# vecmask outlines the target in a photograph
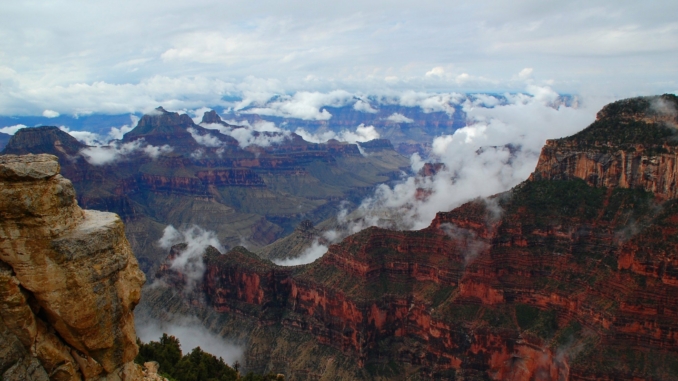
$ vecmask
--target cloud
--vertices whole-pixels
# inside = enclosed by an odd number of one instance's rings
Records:
[[[201,107],[201,108],[194,110],[188,111],[190,112],[188,113],[192,115],[192,119],[195,124],[199,124],[202,120],[203,117],[206,112],[211,111],[211,108],[207,107]]]
[[[328,247],[326,245],[320,244],[316,238],[311,246],[305,249],[298,257],[294,258],[289,258],[278,260],[273,260],[277,265],[286,266],[292,266],[306,264],[311,263],[320,258],[328,251]]]
[[[518,77],[519,79],[524,80],[530,79],[532,77],[533,69],[534,68],[524,68],[519,72]]]
[[[245,148],[252,145],[263,147],[268,147],[272,145],[281,143],[290,137],[290,131],[281,129],[272,122],[260,120],[252,124],[245,120],[240,121],[228,120],[229,127],[221,124],[201,124],[201,126],[207,129],[217,130],[221,133],[232,137],[237,140],[241,148]],[[217,147],[224,144],[216,139],[206,139],[200,138],[195,140],[200,144],[210,147]]]
[[[23,128],[25,128],[28,126],[21,124],[16,124],[18,125],[9,126],[0,128],[0,132],[3,133],[10,135],[14,135],[17,131]]]
[[[239,112],[290,118],[297,118],[305,120],[329,120],[332,116],[328,111],[322,108],[323,106],[342,107],[353,102],[353,95],[346,91],[340,90],[336,90],[326,93],[302,91],[297,92],[291,96],[282,95],[260,107],[256,107],[242,110]]]
[[[369,113],[376,113],[379,111],[378,110],[372,107],[369,102],[364,101],[362,100],[358,100],[353,106],[354,109],[358,111]]]
[[[360,142],[366,142],[381,137],[374,127],[375,126],[365,126],[364,124],[360,124],[355,131],[352,131],[344,129],[337,133],[333,131],[328,131],[317,133],[311,133],[302,128],[296,128],[295,133],[301,136],[304,140],[315,143],[324,143],[332,139],[353,144]]]
[[[584,128],[595,119],[595,113],[599,108],[599,104],[591,104],[578,108],[562,106],[553,107],[548,96],[540,96],[551,93],[549,89],[535,91],[537,95],[517,97],[505,93],[506,103],[487,108],[467,100],[463,107],[468,119],[466,127],[456,130],[454,134],[437,137],[433,142],[430,162],[443,164],[441,169],[431,176],[416,175],[407,177],[392,186],[382,184],[351,213],[344,211],[337,216],[339,226],[333,234],[336,238],[357,232],[369,226],[378,226],[402,230],[419,229],[427,227],[438,211],[450,211],[464,202],[479,197],[486,197],[508,190],[527,178],[536,165],[540,151],[546,139],[570,135]],[[418,155],[412,157],[412,171],[416,173],[424,164]]]
[[[464,266],[468,266],[484,251],[490,249],[490,244],[478,238],[476,233],[472,230],[462,228],[450,223],[443,223],[440,227],[445,233],[459,245],[464,257]]]
[[[396,123],[410,123],[414,122],[414,120],[403,115],[403,114],[398,113],[394,113],[385,119]]]
[[[169,224],[163,231],[163,235],[158,242],[159,246],[164,249],[169,249],[173,246],[180,243],[186,243],[186,248],[180,252],[178,256],[174,258],[171,264],[171,268],[185,275],[191,282],[195,282],[201,280],[205,269],[202,257],[205,250],[208,246],[213,246],[221,252],[226,251],[220,243],[215,233],[204,229],[196,225],[180,230],[178,230]],[[192,283],[189,283],[190,287]]]
[[[134,115],[130,115],[131,123],[128,125],[124,125],[119,128],[115,127],[111,127],[110,132],[109,130],[108,136],[109,140],[114,139],[121,140],[126,133],[134,129],[134,128],[138,123],[139,119],[140,118]]]
[[[544,76],[560,94],[594,91],[617,97],[663,93],[677,88],[678,39],[678,23],[670,16],[678,12],[676,1],[660,0],[646,4],[605,0],[593,3],[527,1],[511,5],[495,0],[464,4],[463,10],[430,0],[416,2],[402,1],[385,8],[382,4],[316,2],[311,5],[289,7],[266,0],[256,7],[244,2],[235,4],[206,0],[198,7],[189,7],[178,1],[166,1],[161,9],[150,4],[137,5],[133,14],[100,2],[89,4],[75,13],[69,12],[68,1],[56,0],[47,8],[27,1],[8,8],[0,16],[0,34],[4,35],[0,73],[0,115],[40,115],[46,110],[69,114],[141,112],[161,104],[173,110],[233,105],[232,97],[239,97],[244,103],[235,109],[261,105],[275,95],[292,98],[296,92],[325,93],[340,89],[353,93],[383,94],[413,90],[425,92],[521,92],[527,79],[543,85],[536,73]],[[328,114],[309,108],[286,110],[283,104],[269,109],[277,115],[296,115],[324,121]],[[532,76],[516,74],[527,68],[533,68]],[[115,25],[115,33],[111,34],[109,25]]]
[[[50,118],[54,118],[59,116],[61,115],[57,112],[52,110],[44,110],[42,114],[45,117]]]
[[[445,74],[445,70],[443,67],[439,66],[438,66],[425,73],[426,78],[427,77],[441,77]]]
[[[82,149],[80,153],[91,165],[106,165],[125,160],[130,155],[141,153],[153,159],[157,159],[160,155],[170,153],[174,149],[168,145],[164,145],[160,147],[146,144],[143,138],[127,143],[123,143],[116,141],[109,145],[94,146]],[[76,134],[83,138],[87,134]],[[68,133],[73,134],[73,132]]]
[[[197,130],[191,127],[187,128],[187,130],[191,135],[194,140],[199,144],[208,147],[219,147],[223,145],[223,142],[214,135],[208,134],[200,135]]]
[[[181,345],[182,353],[185,355],[191,352],[194,348],[199,347],[204,351],[217,357],[221,357],[226,363],[231,364],[237,361],[242,362],[244,351],[242,347],[237,345],[231,341],[221,337],[216,333],[210,331],[204,327],[199,319],[192,316],[172,315],[170,321],[163,321],[155,319],[135,319],[136,332],[141,341],[147,343],[151,341],[158,341],[164,333],[178,338]]]
[[[462,94],[452,93],[435,94],[411,91],[405,91],[392,101],[402,106],[411,107],[420,107],[425,113],[438,112],[445,112],[451,116],[455,111],[454,106],[455,105],[465,98]]]
[[[131,123],[118,127],[111,127],[107,135],[102,135],[88,131],[74,131],[66,126],[60,126],[59,128],[63,131],[69,134],[84,144],[91,146],[101,146],[106,145],[113,140],[121,140],[126,132],[131,131],[140,119],[134,115],[130,115]]]

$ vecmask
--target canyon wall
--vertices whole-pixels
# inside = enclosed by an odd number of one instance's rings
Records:
[[[3,380],[138,380],[143,376],[133,361],[137,353],[133,310],[140,299],[144,277],[125,237],[123,224],[118,216],[112,213],[84,210],[78,206],[72,183],[59,174],[60,168],[57,157],[50,155],[0,156],[0,372]]]
[[[449,212],[440,212],[428,228],[418,231],[391,231],[372,227],[345,239],[312,264],[292,267],[279,267],[239,247],[224,254],[210,248],[203,258],[206,270],[201,280],[187,288],[186,279],[169,265],[182,248],[178,245],[156,275],[167,285],[148,290],[149,313],[159,316],[158,307],[195,313],[223,334],[239,337],[246,346],[246,366],[258,370],[281,369],[294,380],[386,379],[509,380],[673,380],[678,378],[678,203],[676,199],[673,116],[653,111],[655,102],[678,103],[672,96],[625,100],[605,107],[594,124],[575,136],[548,142],[531,179],[503,194],[484,200],[474,200]]]

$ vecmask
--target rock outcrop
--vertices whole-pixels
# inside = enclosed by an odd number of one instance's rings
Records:
[[[668,157],[674,144],[671,114],[655,115],[655,103],[676,105],[672,96],[628,100],[607,106],[593,125],[579,134],[548,144],[532,178],[504,194],[485,200],[474,200],[449,212],[439,213],[427,229],[407,232],[371,228],[344,239],[311,265],[279,267],[239,247],[222,255],[212,248],[204,255],[205,271],[201,281],[186,288],[186,278],[165,264],[157,275],[171,286],[148,291],[148,305],[198,313],[210,327],[218,327],[221,333],[240,337],[247,345],[246,358],[249,369],[282,369],[293,379],[401,379],[586,380],[675,380],[678,376],[678,208],[674,178],[677,172]],[[613,157],[619,152],[641,152],[639,157],[651,164],[625,166]],[[175,246],[169,261],[182,249]],[[589,157],[598,164],[582,165]],[[612,161],[600,159],[610,153]]]
[[[50,155],[0,156],[0,372],[3,380],[136,380],[142,377],[139,368],[132,363],[137,351],[133,310],[140,299],[141,287],[145,280],[125,236],[123,223],[116,214],[81,209],[76,202],[74,189],[70,181],[61,176],[57,157]]]
[[[678,198],[678,130],[678,97],[669,94],[658,97],[639,98],[615,102],[603,108],[597,115],[597,119],[590,127],[570,137],[556,140],[548,140],[542,150],[539,162],[531,178],[535,180],[558,180],[579,178],[596,187],[641,188],[665,200]]]

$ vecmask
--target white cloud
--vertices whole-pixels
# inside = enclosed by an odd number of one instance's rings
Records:
[[[487,108],[469,103],[465,108],[469,121],[467,126],[458,130],[454,134],[441,136],[434,140],[431,160],[445,165],[431,177],[410,176],[394,186],[380,185],[372,196],[364,200],[356,211],[350,214],[343,212],[337,218],[342,228],[332,233],[336,238],[359,231],[369,226],[379,226],[400,229],[419,229],[428,226],[437,212],[450,210],[464,202],[477,197],[485,197],[508,190],[527,178],[535,166],[541,149],[546,139],[566,136],[579,131],[594,120],[599,104],[590,104],[581,108],[563,107],[553,108],[549,97],[540,95],[551,93],[549,89],[534,90],[535,96],[512,97],[508,94],[504,95],[510,102]],[[412,158],[412,169],[415,173],[424,165],[419,155]]]
[[[160,155],[170,153],[173,149],[168,144],[160,147],[146,144],[143,138],[124,144],[118,141],[115,142],[110,145],[98,145],[82,149],[80,153],[91,165],[105,165],[120,161],[126,160],[128,156],[132,155],[136,153],[141,153],[153,159],[157,159]],[[97,141],[92,142],[97,144]],[[73,132],[68,133],[73,134]]]
[[[451,115],[455,112],[454,105],[459,103],[459,102],[466,97],[460,94],[452,93],[432,94],[423,92],[405,91],[398,98],[393,101],[402,106],[411,107],[420,107],[425,113],[438,112],[445,112],[450,115]]]
[[[189,127],[187,130],[191,135],[194,140],[199,144],[208,147],[219,147],[223,145],[223,142],[213,135],[209,134],[200,135],[196,129]]]
[[[304,140],[315,143],[324,143],[332,139],[335,139],[339,141],[346,142],[354,144],[358,142],[366,142],[381,137],[374,127],[375,126],[365,126],[364,124],[360,124],[355,131],[345,130],[347,129],[341,130],[338,134],[330,130],[318,133],[311,133],[302,128],[296,128],[295,133],[301,136]]]
[[[192,119],[195,124],[200,124],[205,113],[212,110],[208,107],[202,107],[200,108],[195,110],[191,110],[189,113],[192,115]]]
[[[346,91],[340,90],[336,90],[326,93],[301,91],[297,92],[292,96],[280,96],[278,99],[268,102],[264,106],[240,111],[243,113],[252,113],[264,115],[276,116],[302,119],[307,120],[329,120],[332,116],[328,111],[322,108],[323,106],[342,107],[353,101],[353,95]]]
[[[81,7],[77,13],[71,12],[68,1],[56,0],[48,8],[26,1],[4,8],[0,18],[0,32],[3,36],[0,72],[0,115],[41,115],[46,109],[68,114],[141,112],[161,104],[173,110],[232,105],[231,96],[241,97],[244,105],[260,106],[275,94],[326,93],[339,89],[354,93],[382,94],[416,89],[425,93],[448,92],[498,92],[522,90],[527,80],[542,84],[536,73],[554,81],[552,87],[559,93],[581,93],[588,90],[616,97],[666,92],[677,89],[678,24],[672,15],[678,13],[678,3],[666,0],[639,3],[604,0],[595,3],[526,1],[516,4],[487,0],[463,5],[462,10],[434,0],[402,1],[385,8],[382,4],[350,1],[338,3],[321,1],[301,6],[287,6],[266,0],[255,7],[246,2],[228,3],[206,0],[194,8],[175,0],[164,2],[161,10],[150,3],[138,4],[125,0],[117,8],[99,1]],[[286,109],[282,103],[268,112],[319,120],[330,117],[316,106]],[[136,12],[124,11],[132,5]]]
[[[519,72],[518,77],[519,79],[524,80],[530,79],[532,77],[533,69],[534,68],[524,68]]]
[[[9,126],[0,128],[0,132],[10,135],[14,135],[17,131],[23,128],[24,128],[28,127],[22,124],[16,124],[18,125]]]
[[[45,117],[50,118],[54,118],[59,116],[61,115],[57,112],[52,110],[44,110],[42,114]]]
[[[445,70],[443,67],[439,66],[438,66],[425,73],[426,78],[427,77],[441,77],[445,74]]]
[[[305,249],[298,257],[294,258],[289,258],[278,260],[273,260],[277,265],[286,266],[293,266],[311,263],[320,258],[328,251],[328,247],[326,245],[320,244],[318,240],[314,240],[311,246]]]
[[[172,261],[171,268],[185,275],[189,280],[193,282],[201,280],[205,269],[202,257],[207,246],[213,246],[221,252],[225,251],[214,232],[205,230],[198,226],[194,225],[186,229],[178,230],[169,224],[163,231],[163,235],[158,242],[159,246],[164,249],[169,249],[173,246],[180,243],[186,243],[186,247]]]
[[[404,114],[397,113],[393,113],[393,114],[386,118],[386,120],[391,121],[397,123],[410,123],[414,122],[414,120],[403,115]]]
[[[378,112],[378,110],[372,107],[369,102],[364,101],[362,100],[358,100],[353,106],[354,109],[358,111],[369,113],[374,113]]]
[[[235,344],[231,341],[220,337],[217,333],[210,331],[203,326],[201,321],[197,318],[192,316],[175,315],[171,315],[170,321],[163,321],[155,319],[142,318],[136,317],[135,322],[137,335],[143,342],[158,341],[164,333],[178,338],[184,355],[190,353],[194,348],[199,347],[204,351],[217,357],[221,357],[226,363],[231,364],[237,361],[243,362],[243,348]]]
[[[227,121],[228,124],[235,127],[225,126],[221,124],[201,124],[203,128],[216,130],[225,135],[230,136],[237,140],[241,148],[245,148],[252,145],[263,147],[268,147],[272,145],[281,143],[290,136],[290,132],[277,127],[273,122],[260,120],[252,124],[246,121]],[[216,145],[209,145],[198,142],[206,146],[215,147],[221,145],[220,143]]]

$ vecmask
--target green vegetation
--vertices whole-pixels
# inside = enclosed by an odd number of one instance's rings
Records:
[[[155,361],[159,363],[159,374],[171,381],[230,381],[234,380],[255,381],[281,381],[285,378],[271,373],[264,375],[249,373],[243,377],[239,374],[239,365],[237,361],[232,368],[224,362],[222,358],[218,358],[213,355],[203,351],[198,347],[194,348],[189,354],[183,355],[179,341],[176,337],[163,334],[159,342],[152,341],[146,344],[138,341],[139,353],[135,359],[136,363],[142,365],[146,362]]]
[[[366,364],[365,368],[370,375],[374,376],[389,377],[396,376],[403,373],[402,367],[391,358],[388,362],[384,363],[377,363],[373,362]]]
[[[591,373],[603,373],[610,374],[614,378],[615,373],[620,375],[627,374],[633,374],[644,375],[644,378],[660,380],[674,380],[678,379],[678,355],[673,352],[665,352],[653,350],[634,348],[626,346],[602,346],[599,350],[587,351],[587,355],[578,354],[572,364],[573,369],[582,368]]]
[[[591,187],[584,180],[576,179],[574,180],[563,180],[535,181],[525,182],[514,191],[511,203],[508,207],[510,213],[517,213],[517,209],[521,207],[527,207],[530,216],[534,216],[535,223],[541,226],[549,223],[559,216],[569,217],[576,216],[585,220],[591,220],[595,218],[604,199],[606,189]]]
[[[519,304],[515,305],[516,318],[519,326],[525,331],[529,331],[544,339],[548,339],[554,336],[558,328],[556,312],[553,310],[541,310],[535,307]]]
[[[654,108],[654,102],[663,102],[675,108],[678,103],[678,98],[674,95],[666,94],[659,97],[643,97],[621,100],[605,106],[598,115],[598,119],[588,127],[575,135],[562,139],[564,141],[576,142],[581,148],[593,146],[597,143],[609,143],[617,149],[633,149],[634,144],[642,144],[646,146],[659,146],[663,144],[678,145],[678,137],[675,130],[667,127],[656,118],[664,116],[661,111]],[[656,153],[660,153],[661,147],[655,147]]]
[[[485,306],[481,307],[483,311],[482,312],[481,319],[489,324],[490,327],[495,328],[507,328],[512,329],[516,328],[512,316],[510,306],[506,305],[501,305],[499,306]]]

